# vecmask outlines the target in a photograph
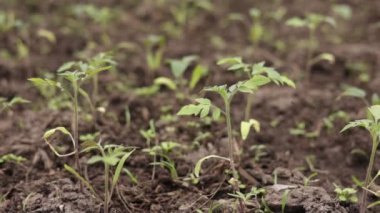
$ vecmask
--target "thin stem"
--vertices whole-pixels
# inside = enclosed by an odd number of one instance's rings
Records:
[[[225,100],[225,104],[226,120],[228,137],[229,151],[230,165],[233,173],[233,177],[237,182],[238,178],[238,175],[235,167],[234,158],[234,154],[235,154],[234,150],[235,150],[233,138],[232,126],[231,119],[230,104],[230,100]],[[238,187],[237,188],[238,190]]]
[[[93,77],[93,86],[92,97],[92,101],[95,106],[96,106],[97,102],[98,94],[98,77],[99,76],[95,75]]]
[[[313,46],[314,36],[315,31],[312,27],[309,31],[309,37],[308,44],[309,46],[307,52],[307,56],[305,70],[305,76],[308,83],[310,81],[311,69],[311,61],[314,48]]]
[[[372,148],[369,165],[368,166],[365,181],[364,188],[370,187],[369,186],[369,184],[371,180],[371,175],[373,168],[375,158],[378,145],[377,136],[375,133],[373,136],[372,134]],[[360,212],[361,213],[365,213],[366,211],[367,203],[367,199],[368,191],[364,189],[361,199]]]
[[[78,140],[79,136],[79,127],[78,108],[78,84],[75,80],[73,83],[74,97],[73,101],[74,101],[74,122],[73,126],[74,140],[76,149],[75,156],[75,166],[78,172],[81,173],[81,170],[79,160],[79,155],[80,149]],[[81,192],[83,189],[83,185],[81,181],[80,183],[80,188]]]
[[[246,121],[250,119],[251,115],[252,104],[253,102],[253,98],[251,94],[250,93],[247,97],[247,102],[245,110],[245,119]]]
[[[109,209],[109,203],[110,199],[109,190],[109,166],[106,162],[105,165],[105,180],[104,178],[105,183],[104,198],[104,213],[108,213]]]

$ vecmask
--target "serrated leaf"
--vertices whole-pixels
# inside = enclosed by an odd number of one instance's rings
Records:
[[[374,106],[370,106],[368,109],[370,113],[371,113],[375,120],[376,121],[378,121],[380,118],[380,105],[372,105]]]
[[[269,83],[270,81],[270,79],[269,78],[262,75],[256,75],[254,76],[250,79],[247,81],[245,81],[243,85],[248,88],[253,89],[255,89],[259,87]]]
[[[57,71],[58,73],[66,71],[73,68],[76,63],[77,62],[71,61],[69,62],[67,62],[60,66]]]
[[[367,119],[361,119],[363,120],[359,120],[353,121],[348,124],[340,131],[341,133],[351,128],[356,127],[363,127],[367,129],[369,129],[371,124],[372,124],[372,121]]]

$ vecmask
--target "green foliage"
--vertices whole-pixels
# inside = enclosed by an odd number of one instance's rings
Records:
[[[288,200],[288,196],[290,191],[288,190],[289,189],[285,190],[281,197],[281,212],[284,213],[285,213],[285,208]]]
[[[87,141],[82,144],[83,150],[82,152],[89,152],[93,150],[97,150],[99,154],[91,156],[86,163],[91,164],[99,163],[99,162],[103,163],[104,167],[104,186],[105,184],[104,193],[104,212],[108,212],[109,201],[111,201],[114,190],[120,178],[121,173],[123,170],[124,165],[126,161],[135,150],[134,148],[130,148],[119,145],[106,145],[102,146],[100,143],[96,143],[92,141]],[[110,179],[110,175],[111,171],[110,167],[116,167],[113,173],[112,179]]]
[[[115,18],[115,10],[114,12],[111,8],[105,7],[96,7],[95,5],[91,4],[77,4],[71,8],[71,10],[75,16],[76,16],[80,18],[90,18],[94,23],[99,24],[104,27],[111,23]]]
[[[263,39],[264,33],[264,27],[262,23],[261,22],[261,12],[259,9],[255,8],[251,8],[249,11],[249,15],[250,15],[252,19],[252,23],[250,27],[249,36],[250,41],[256,46],[257,46],[259,42]]]
[[[306,27],[311,30],[316,30],[321,24],[326,23],[334,27],[336,26],[336,23],[334,19],[330,17],[319,14],[311,13],[308,14],[304,17],[306,18],[294,17],[286,21],[286,25],[293,27]]]
[[[306,124],[303,122],[299,122],[301,123],[297,123],[296,127],[290,129],[289,132],[291,135],[298,136],[303,136],[307,138],[313,138],[318,137],[320,133],[319,132],[318,130],[314,131],[312,131],[308,132],[306,129]]]
[[[256,132],[259,132],[260,130],[260,124],[257,120],[253,119],[248,120],[250,121],[242,121],[241,124],[241,136],[244,141],[247,138],[250,131],[251,127],[255,129]]]
[[[200,173],[201,171],[201,167],[204,161],[209,159],[214,158],[223,160],[230,161],[230,159],[216,155],[209,155],[205,157],[204,157],[197,161],[196,165],[195,166],[193,174],[194,179],[193,183],[196,184],[199,182]]]
[[[67,157],[75,154],[77,149],[77,143],[76,143],[74,138],[72,135],[66,128],[62,127],[57,127],[46,131],[43,136],[44,141],[45,141],[53,152],[53,153],[59,157]],[[54,146],[50,140],[50,138],[57,132],[59,132],[69,137],[72,143],[73,149],[73,151],[69,153],[65,154],[60,154],[58,150],[59,148],[54,147]]]
[[[353,188],[342,188],[334,184],[335,188],[334,192],[336,193],[337,197],[340,202],[355,203],[359,202],[358,201],[357,192],[357,190]]]
[[[253,157],[254,162],[259,162],[261,158],[269,154],[267,153],[266,148],[267,150],[266,145],[261,144],[259,145],[252,145],[249,150],[254,152],[254,159]]]
[[[21,156],[10,153],[11,154],[7,154],[0,156],[0,165],[6,163],[12,163],[19,164],[26,160],[27,159]]]
[[[338,119],[339,119],[345,122],[348,122],[350,118],[348,114],[345,112],[340,110],[338,111],[333,113],[328,116],[329,117],[323,118],[323,120],[324,126],[329,130],[333,129],[334,125],[334,122]]]
[[[13,97],[10,101],[7,101],[7,99],[2,97],[0,97],[0,113],[2,113],[4,111],[12,109],[14,106],[22,104],[30,103],[31,102],[23,98],[16,96],[17,97]]]
[[[372,140],[372,149],[366,175],[365,183],[364,184],[364,188],[366,188],[370,186],[372,180],[371,175],[373,168],[374,163],[377,149],[380,141],[379,139],[380,131],[380,105],[375,105],[368,107],[368,118],[366,119],[359,120],[353,121],[346,125],[341,131],[342,132],[354,127],[360,127],[364,128],[370,133]],[[364,212],[366,207],[367,193],[366,189],[362,195],[360,210],[361,208],[361,212]]]
[[[73,175],[85,185],[93,194],[94,195],[96,195],[96,193],[93,187],[88,180],[87,180],[78,173],[75,169],[70,166],[66,164],[64,164],[64,169]]]
[[[155,71],[161,67],[161,62],[162,64],[164,50],[166,42],[165,38],[163,36],[155,35],[151,35],[146,38],[145,42],[146,52],[146,59],[148,66],[149,70],[154,71]]]
[[[239,191],[236,191],[238,192],[232,194],[230,193],[227,194],[237,199],[241,200],[244,204],[248,204],[252,202],[249,200],[255,199],[257,202],[258,197],[262,196],[266,193],[265,189],[262,188],[252,187],[250,191],[249,192],[245,194]]]
[[[350,20],[352,17],[352,10],[350,6],[346,4],[336,4],[334,5],[333,5],[332,9],[335,14],[341,17],[346,20]]]
[[[143,152],[145,152],[152,156],[154,156],[154,162],[150,164],[154,166],[158,165],[168,170],[172,179],[178,179],[178,176],[174,161],[170,158],[170,154],[174,152],[176,148],[180,148],[182,146],[181,145],[175,142],[169,141],[164,141],[159,144],[154,146],[150,148],[143,149]],[[160,157],[159,161],[156,161],[156,156]]]
[[[21,20],[17,19],[14,13],[0,10],[0,31],[1,33],[5,33],[15,28],[19,27],[23,25],[23,23]]]

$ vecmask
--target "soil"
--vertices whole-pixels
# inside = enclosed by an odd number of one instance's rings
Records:
[[[127,176],[122,176],[110,205],[110,212],[195,212],[198,208],[205,212],[217,204],[213,212],[233,212],[237,202],[227,194],[233,192],[226,170],[229,164],[214,160],[206,161],[203,166],[200,183],[196,185],[183,181],[192,171],[198,159],[211,154],[227,156],[228,149],[224,122],[199,123],[197,118],[180,117],[169,120],[160,119],[164,113],[162,108],[169,108],[168,114],[173,114],[190,101],[174,98],[174,92],[163,87],[157,95],[146,97],[137,96],[133,89],[152,84],[154,77],[171,75],[168,67],[164,66],[152,74],[146,65],[144,39],[148,34],[165,34],[161,26],[164,22],[174,20],[167,6],[177,2],[169,0],[163,6],[147,1],[80,1],[115,9],[116,18],[105,27],[86,18],[79,18],[72,15],[69,9],[78,3],[74,0],[41,2],[40,1],[0,1],[0,10],[11,11],[26,24],[26,28],[13,30],[0,34],[0,50],[7,50],[10,54],[10,59],[0,54],[0,96],[10,99],[17,95],[32,101],[0,114],[0,156],[11,152],[28,159],[20,164],[12,163],[0,164],[0,212],[103,212],[102,201],[85,189],[80,191],[77,179],[63,169],[64,164],[74,165],[73,158],[57,158],[41,138],[47,129],[59,126],[70,128],[72,112],[67,108],[53,110],[47,106],[47,102],[26,79],[30,77],[40,76],[47,72],[53,73],[64,62],[93,55],[101,51],[113,50],[118,63],[116,71],[100,74],[100,105],[105,106],[107,113],[98,113],[96,121],[87,121],[82,110],[79,129],[81,134],[100,132],[104,143],[138,147],[126,164],[126,168],[139,179],[135,185]],[[358,205],[339,202],[334,192],[334,184],[346,187],[354,186],[352,178],[364,179],[371,146],[369,136],[366,131],[359,129],[351,130],[343,134],[338,133],[347,122],[338,119],[329,131],[323,125],[323,118],[339,110],[346,111],[352,120],[365,117],[365,104],[361,100],[353,98],[338,98],[343,83],[366,89],[368,94],[379,93],[380,79],[378,73],[380,66],[380,1],[335,1],[350,5],[353,11],[352,20],[346,21],[338,18],[336,28],[324,27],[318,32],[319,47],[315,54],[326,52],[334,53],[336,60],[334,64],[322,62],[312,66],[310,81],[298,80],[296,89],[273,86],[266,86],[255,95],[252,116],[261,122],[261,131],[252,135],[242,143],[243,151],[238,168],[241,180],[247,187],[241,191],[247,193],[252,186],[265,188],[267,192],[262,199],[251,199],[246,206],[246,212],[254,212],[263,207],[261,200],[274,212],[281,212],[281,202],[285,190],[289,190],[285,212],[358,212]],[[214,64],[222,56],[240,55],[248,62],[266,61],[293,79],[300,79],[305,61],[305,50],[296,44],[307,35],[306,31],[287,27],[283,22],[292,16],[302,16],[306,11],[332,15],[332,2],[291,0],[277,1],[228,1],[215,0],[212,11],[201,11],[191,19],[182,36],[168,39],[164,58],[178,58],[191,54],[199,55],[201,62],[209,66],[210,73],[193,92],[196,96],[204,85],[230,84],[238,79],[233,73],[229,73]],[[151,178],[152,170],[151,157],[141,150],[147,147],[138,130],[148,128],[150,119],[156,120],[157,141],[174,141],[184,145],[171,155],[176,164],[179,179],[173,180],[167,170],[157,167],[155,178]],[[260,8],[265,15],[281,7],[288,11],[280,23],[266,18],[262,21],[274,39],[262,42],[255,49],[248,38],[250,18],[247,11],[253,7]],[[89,155],[82,155],[81,160],[87,177],[100,195],[104,188],[103,181],[103,169],[101,165],[85,165]],[[347,63],[359,61],[368,64],[369,82],[361,82],[356,74],[347,69]],[[237,128],[244,115],[245,98],[238,95],[233,102],[233,126]],[[321,134],[313,139],[289,134],[289,130],[301,122],[305,122],[307,131],[319,130]],[[244,14],[244,21],[226,25],[224,21],[231,12]],[[255,152],[249,148],[253,145],[266,145],[266,155],[254,162]],[[56,42],[50,42],[38,35],[38,29],[48,29],[56,35]],[[27,57],[17,57],[17,44],[20,40],[30,50]],[[194,146],[194,140],[202,132],[209,132],[212,136],[200,141],[199,146]],[[216,35],[225,41],[224,45],[212,45],[211,38]],[[319,175],[305,187],[304,180],[316,170]],[[126,106],[129,107],[132,122],[128,125],[124,115]],[[286,45],[284,50],[276,49],[275,41],[282,41]],[[109,35],[109,43],[101,36],[105,34]],[[307,163],[307,159],[313,159],[312,167]],[[380,209],[373,208],[368,212],[379,212]],[[376,162],[375,172],[380,166]],[[91,42],[98,44],[91,48]],[[278,123],[274,128],[273,121]]]

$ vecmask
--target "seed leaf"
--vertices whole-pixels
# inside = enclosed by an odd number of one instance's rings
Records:
[[[243,140],[244,140],[248,137],[251,127],[253,127],[257,133],[258,132],[260,131],[260,124],[257,120],[253,119],[248,120],[250,121],[242,121],[241,124],[241,135]]]

